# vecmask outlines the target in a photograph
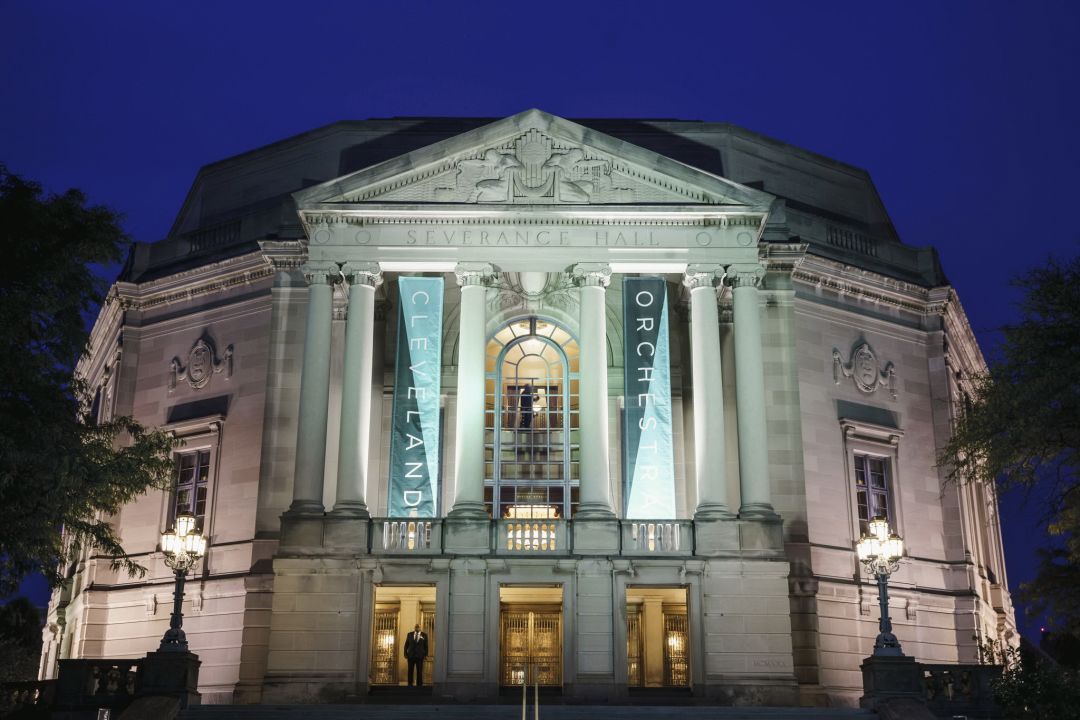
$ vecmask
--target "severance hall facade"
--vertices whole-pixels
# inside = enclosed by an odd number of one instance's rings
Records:
[[[96,389],[93,411],[170,429],[178,439],[174,489],[147,493],[113,518],[125,548],[150,570],[142,579],[116,573],[106,560],[86,555],[50,602],[41,674],[51,678],[61,658],[137,657],[155,648],[168,622],[173,581],[157,542],[179,511],[196,514],[210,550],[189,576],[183,614],[205,702],[331,702],[405,682],[404,635],[419,623],[430,636],[425,678],[437,696],[479,700],[530,678],[574,700],[616,700],[648,688],[683,688],[719,702],[846,705],[863,694],[859,666],[877,635],[877,587],[858,564],[853,547],[871,516],[885,515],[909,548],[889,595],[895,630],[906,653],[924,662],[975,662],[978,642],[1016,640],[994,496],[988,487],[945,485],[935,459],[984,360],[934,251],[901,243],[866,172],[727,124],[654,120],[570,121],[533,110],[500,120],[410,118],[337,123],[202,168],[166,240],[136,246],[97,321],[80,370]]]

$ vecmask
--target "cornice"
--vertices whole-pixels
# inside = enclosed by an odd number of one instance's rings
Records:
[[[210,263],[160,279],[138,284],[119,282],[114,285],[118,300],[124,309],[146,310],[179,302],[189,301],[196,298],[224,291],[234,287],[253,284],[273,276],[275,269],[261,251],[217,262]]]
[[[793,278],[796,282],[832,290],[842,295],[893,307],[920,315],[932,315],[944,313],[948,302],[948,285],[937,288],[927,288],[847,264],[812,255],[805,255],[803,260],[793,272]]]

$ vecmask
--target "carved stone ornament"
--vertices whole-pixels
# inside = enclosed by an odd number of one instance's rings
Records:
[[[844,363],[840,351],[834,348],[833,353],[833,368],[834,382],[839,385],[841,376],[852,378],[857,388],[864,393],[873,393],[880,387],[886,387],[894,401],[897,397],[897,392],[895,388],[895,369],[893,363],[886,363],[884,367],[880,367],[876,355],[868,343],[864,342],[854,348],[848,362]]]
[[[180,357],[174,357],[170,364],[169,392],[174,391],[179,380],[186,380],[192,389],[200,389],[206,386],[213,375],[224,373],[227,380],[231,378],[233,370],[233,345],[227,346],[223,355],[219,359],[213,340],[205,334],[195,342],[187,356],[187,364],[183,365]]]
[[[348,199],[358,201],[377,197],[381,200],[423,202],[565,204],[615,204],[707,200],[699,190],[679,186],[596,150],[567,140],[553,137],[537,129],[530,129],[493,147],[481,148],[453,159],[433,172],[428,171],[412,182],[374,188]]]

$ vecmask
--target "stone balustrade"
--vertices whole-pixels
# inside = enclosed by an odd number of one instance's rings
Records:
[[[689,556],[693,554],[693,525],[691,521],[683,520],[625,520],[621,522],[622,540],[622,555],[657,556]]]

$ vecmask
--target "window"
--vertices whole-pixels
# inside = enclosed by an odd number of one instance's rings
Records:
[[[552,507],[558,518],[571,517],[577,509],[579,480],[578,366],[579,351],[577,342],[569,332],[552,321],[534,315],[510,321],[489,339],[486,360],[485,505],[493,517],[508,517],[515,506]]]
[[[188,513],[196,516],[196,527],[205,530],[204,523],[206,512],[210,459],[210,449],[202,449],[177,455],[175,488],[170,516],[170,526],[179,513]]]
[[[879,516],[884,517],[893,522],[889,498],[889,462],[887,458],[858,453],[854,457],[855,479],[860,532],[867,533],[869,520]]]

